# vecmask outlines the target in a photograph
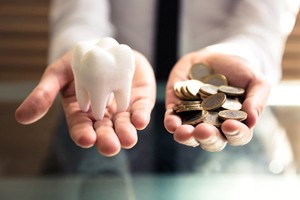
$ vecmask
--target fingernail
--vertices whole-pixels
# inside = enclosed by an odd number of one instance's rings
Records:
[[[188,146],[195,147],[199,146],[199,142],[193,137],[192,137],[188,139],[184,144]]]
[[[239,133],[239,131],[237,129],[236,131],[228,132],[225,133],[224,131],[224,134],[232,136],[238,135]]]
[[[218,152],[223,150],[227,144],[227,142],[225,138],[212,137],[207,140],[201,141],[200,142],[200,147],[204,150],[211,152]]]

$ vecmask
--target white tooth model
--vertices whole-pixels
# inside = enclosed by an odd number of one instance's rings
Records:
[[[135,69],[135,60],[133,50],[128,46],[123,44],[119,44],[115,39],[107,37],[99,40],[87,41],[80,42],[73,48],[72,66],[75,82],[76,95],[80,108],[83,112],[87,112],[91,105],[92,115],[97,120],[103,119],[106,107],[110,102],[114,94],[117,107],[117,112],[126,111],[129,105],[130,99],[132,81]]]

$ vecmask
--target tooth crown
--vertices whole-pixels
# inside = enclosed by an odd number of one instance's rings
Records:
[[[135,69],[135,61],[133,52],[129,46],[123,44],[119,44],[114,38],[104,38],[99,40],[83,41],[78,43],[73,50],[72,63],[71,63],[73,71],[75,82],[76,95],[80,108],[83,112],[87,112],[91,106],[93,117],[98,120],[103,118],[105,109],[109,103],[113,94],[114,94],[118,112],[126,110],[129,105],[132,81]]]

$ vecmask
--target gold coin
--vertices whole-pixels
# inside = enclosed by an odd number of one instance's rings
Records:
[[[175,112],[178,113],[184,112],[195,111],[203,110],[202,106],[200,105],[188,105],[190,106],[184,105],[179,105],[181,106],[177,106]]]
[[[173,111],[181,118],[183,124],[189,124],[194,126],[202,122],[211,124],[216,127],[220,128],[224,120],[231,119],[242,121],[247,118],[247,113],[241,110],[244,99],[245,89],[228,85],[227,78],[221,74],[213,74],[212,68],[202,63],[197,63],[192,65],[188,75],[189,80],[179,81],[174,84],[174,94],[182,101],[173,107]]]
[[[209,75],[203,78],[202,81],[202,82],[213,85],[218,86],[224,85],[228,85],[228,83],[227,79],[224,75],[220,74],[211,74],[213,75]]]
[[[194,96],[189,93],[187,89],[187,84],[185,83],[186,84],[182,86],[180,90],[182,95],[183,95],[185,100],[198,100],[199,99],[198,96]]]
[[[199,92],[206,95],[212,95],[218,93],[218,87],[214,85],[208,84],[204,84],[206,85],[202,85],[200,88]]]
[[[194,101],[181,101],[180,104],[185,105],[195,105],[199,104],[200,106],[201,102],[202,101],[196,100]]]
[[[245,92],[245,90],[243,88],[235,87],[227,85],[223,85],[219,86],[218,90],[221,92],[225,93],[226,95],[233,96],[240,96],[244,94]]]
[[[230,110],[240,110],[242,108],[242,104],[236,99],[228,98],[226,98],[226,100],[222,106],[223,109]]]
[[[208,112],[204,110],[200,110],[202,111],[194,111],[186,112],[184,116],[182,118],[182,122],[183,124],[196,125],[202,122],[203,118],[204,119]]]
[[[213,70],[208,66],[202,63],[197,63],[192,65],[188,75],[190,79],[192,79],[199,80],[199,81],[204,77],[209,75],[212,74]]]
[[[176,113],[188,111],[195,110],[201,110],[203,109],[201,105],[201,101],[181,101],[181,102],[177,104],[173,107],[173,111],[177,112]]]
[[[223,93],[219,93],[209,96],[205,99],[203,101],[201,104],[204,110],[214,110],[220,108],[226,100],[226,95]]]
[[[184,84],[184,81],[177,81],[174,85],[174,92],[177,97],[181,99],[184,99],[185,98],[181,92],[181,88]]]
[[[205,99],[209,96],[210,96],[210,95],[205,94],[199,91],[199,93],[200,99],[204,100]]]
[[[207,123],[213,125],[217,127],[221,127],[222,123],[223,122],[219,119],[218,114],[220,112],[212,111],[208,111],[208,113],[203,120],[204,123]]]
[[[172,106],[174,107],[172,108],[175,113],[179,108],[180,110],[180,105],[174,105],[176,106]]]
[[[199,90],[204,84],[203,82],[196,80],[189,80],[187,81],[186,82],[186,88],[187,90],[193,97],[198,98],[198,94]]]
[[[230,119],[239,120],[237,121],[242,121],[246,119],[247,117],[247,113],[243,111],[239,110],[224,110],[219,112],[219,117],[224,120]]]

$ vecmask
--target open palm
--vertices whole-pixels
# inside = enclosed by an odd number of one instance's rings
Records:
[[[68,53],[57,61],[47,67],[39,83],[31,93],[19,107],[16,111],[16,118],[20,123],[25,124],[33,123],[44,116],[48,111],[59,92],[61,92],[62,102],[71,138],[79,147],[87,148],[96,145],[97,149],[104,155],[109,156],[117,155],[121,148],[131,148],[137,143],[137,131],[145,128],[148,124],[150,120],[150,115],[155,102],[156,92],[156,88],[154,74],[152,68],[147,60],[139,53],[135,51],[136,63],[136,68],[133,80],[130,103],[128,110],[124,112],[116,113],[116,105],[113,103],[107,107],[104,120],[94,120],[90,111],[85,113],[80,110],[76,97],[74,83],[74,79],[70,63],[72,53]]]
[[[196,146],[200,145],[204,150],[215,152],[216,151],[221,151],[226,145],[228,143],[235,146],[247,144],[252,139],[253,129],[266,104],[270,90],[270,86],[263,78],[261,74],[253,72],[248,62],[240,57],[229,55],[214,53],[204,50],[193,52],[182,57],[175,65],[169,77],[166,94],[166,112],[164,122],[166,128],[170,133],[174,134],[174,139],[178,142],[190,146]],[[203,123],[198,124],[196,127],[189,125],[183,125],[181,120],[172,110],[173,106],[180,100],[175,95],[173,89],[174,84],[178,81],[187,80],[187,75],[189,70],[192,65],[199,62],[203,62],[212,67],[215,73],[219,73],[226,76],[230,85],[244,88],[246,92],[246,96],[242,108],[243,111],[247,112],[248,116],[244,123],[233,120],[226,120],[221,127],[223,134],[215,127],[209,124]]]

